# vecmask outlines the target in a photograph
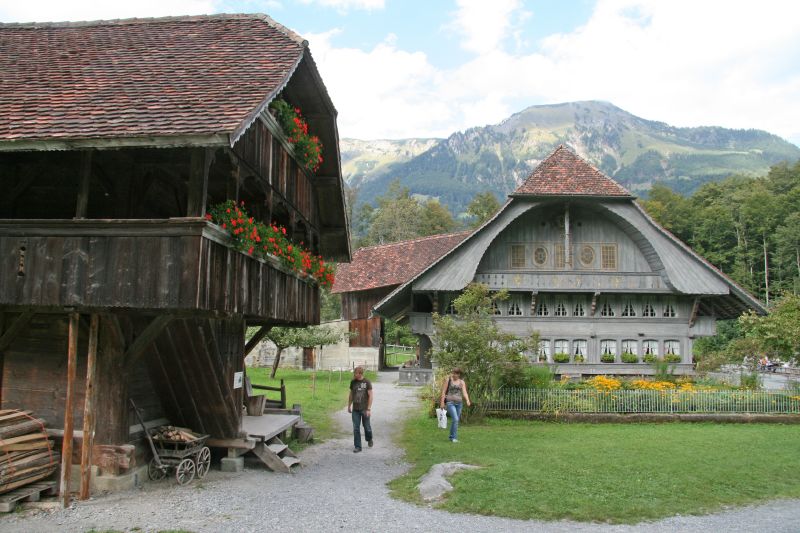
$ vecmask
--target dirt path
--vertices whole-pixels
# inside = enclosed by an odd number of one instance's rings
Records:
[[[335,415],[343,432],[340,436],[302,452],[303,467],[292,475],[273,474],[254,462],[247,462],[245,472],[233,474],[213,470],[203,481],[179,488],[174,482],[146,483],[142,489],[100,497],[74,504],[70,509],[49,512],[31,511],[0,517],[0,532],[77,532],[117,530],[146,532],[175,529],[200,533],[286,531],[321,532],[344,530],[385,532],[442,531],[492,532],[501,531],[601,531],[624,532],[677,531],[723,531],[727,533],[751,531],[789,532],[798,530],[800,519],[800,501],[792,500],[733,510],[703,517],[676,517],[635,526],[613,526],[567,522],[521,521],[490,517],[452,514],[426,507],[419,507],[391,499],[385,484],[407,471],[398,448],[390,441],[400,428],[402,418],[414,408],[416,389],[395,386],[396,374],[382,373],[375,387],[373,422],[375,446],[358,454],[352,453],[351,421],[345,409]]]

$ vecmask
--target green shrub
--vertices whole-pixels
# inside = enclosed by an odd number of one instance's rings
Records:
[[[585,360],[584,356],[579,354],[576,354],[574,357],[574,363],[583,363]]]
[[[615,361],[615,354],[606,353],[601,355],[601,362],[606,363],[614,363]]]
[[[644,356],[644,362],[647,363],[654,363],[658,360],[656,356],[651,354],[649,354]]]
[[[568,353],[558,352],[553,355],[553,361],[557,363],[568,363],[570,359],[569,355]]]
[[[757,372],[742,372],[740,375],[740,388],[747,389],[756,390],[761,388],[761,379]]]
[[[623,363],[638,363],[639,361],[638,357],[636,354],[629,352],[623,352],[623,353],[621,357]]]
[[[656,359],[650,363],[654,372],[653,379],[656,381],[675,382],[675,377],[673,372],[674,368],[666,361],[660,359]]]
[[[664,361],[670,363],[680,363],[682,359],[680,355],[674,354],[669,354],[664,356]]]

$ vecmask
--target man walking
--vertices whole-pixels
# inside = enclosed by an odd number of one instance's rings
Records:
[[[372,430],[370,422],[371,412],[371,407],[373,400],[373,394],[372,385],[370,381],[364,378],[364,368],[360,366],[354,369],[354,378],[350,383],[350,389],[348,397],[348,412],[352,413],[352,417],[354,438],[354,447],[353,452],[357,453],[362,451],[362,445],[360,428],[363,422],[365,438],[369,447],[373,447],[373,439]]]

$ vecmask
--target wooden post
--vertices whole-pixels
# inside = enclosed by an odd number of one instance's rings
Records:
[[[85,392],[85,401],[83,423],[83,434],[81,456],[81,482],[79,500],[88,500],[90,493],[92,454],[95,427],[94,399],[99,320],[98,314],[92,314],[91,319],[88,344],[87,369]]]
[[[76,213],[75,218],[80,219],[86,218],[90,185],[92,154],[91,149],[81,152],[79,183],[76,206]]]
[[[206,204],[210,163],[211,158],[209,153],[209,149],[201,148],[195,148],[191,150],[190,167],[188,184],[187,217],[200,217],[204,216],[206,209]]]
[[[64,422],[64,433],[62,446],[61,459],[60,493],[63,507],[68,507],[70,503],[70,494],[69,489],[71,473],[73,442],[73,406],[77,359],[78,333],[80,315],[76,311],[69,314],[67,380]]]

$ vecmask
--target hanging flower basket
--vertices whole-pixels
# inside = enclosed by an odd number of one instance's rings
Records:
[[[318,137],[309,134],[307,122],[303,118],[300,108],[293,107],[283,100],[277,99],[272,101],[269,105],[288,140],[293,146],[295,156],[301,166],[312,172],[316,172],[323,161],[322,154],[322,144]]]

